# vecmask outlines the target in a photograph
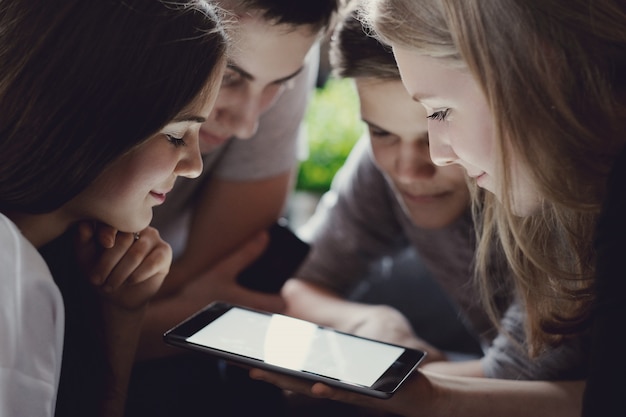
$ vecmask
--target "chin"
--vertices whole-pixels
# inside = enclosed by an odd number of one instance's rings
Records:
[[[430,213],[426,211],[422,211],[414,215],[411,213],[408,214],[412,222],[416,227],[424,229],[438,229],[446,227],[453,223],[457,217],[447,216],[442,216],[441,212],[437,213]]]
[[[150,212],[150,216],[134,217],[129,217],[122,222],[113,223],[109,223],[113,227],[120,231],[120,232],[131,233],[137,232],[142,230],[149,226],[152,220],[152,212]]]

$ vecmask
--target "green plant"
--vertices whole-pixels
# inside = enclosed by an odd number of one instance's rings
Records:
[[[328,190],[331,182],[336,172],[343,164],[353,146],[363,132],[363,125],[360,118],[358,97],[352,79],[339,79],[330,77],[322,88],[316,89],[304,118],[305,130],[307,136],[309,152],[308,158],[301,162],[296,185],[296,189],[322,193]]]

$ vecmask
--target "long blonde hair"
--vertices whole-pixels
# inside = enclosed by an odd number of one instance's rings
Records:
[[[487,272],[493,246],[498,245],[505,254],[515,279],[515,287],[528,312],[527,332],[533,353],[547,344],[558,344],[565,336],[584,330],[593,297],[594,261],[593,240],[596,220],[605,191],[606,177],[614,158],[626,141],[625,80],[619,77],[626,72],[626,6],[616,0],[429,0],[365,0],[363,17],[385,42],[415,49],[418,53],[441,59],[453,66],[467,68],[479,83],[490,105],[497,133],[502,177],[502,202],[498,203],[489,192],[484,201],[475,201],[480,232],[476,266],[488,307],[493,287]],[[511,206],[509,162],[513,152],[530,168],[533,179],[543,198],[541,212],[522,218],[514,215]]]

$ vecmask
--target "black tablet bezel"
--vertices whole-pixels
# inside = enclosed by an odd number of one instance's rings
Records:
[[[187,339],[224,314],[232,308],[238,308],[270,316],[273,314],[267,312],[222,302],[214,302],[173,328],[167,331],[163,337],[165,342],[171,345],[215,355],[224,359],[242,364],[247,366],[281,373],[323,383],[340,388],[379,398],[390,398],[404,381],[424,358],[427,353],[417,350],[348,334],[328,327],[318,325],[317,327],[358,338],[393,346],[401,347],[404,351],[401,355],[371,387],[338,380],[334,378],[305,371],[292,370],[269,364],[261,360],[213,348],[191,343]]]

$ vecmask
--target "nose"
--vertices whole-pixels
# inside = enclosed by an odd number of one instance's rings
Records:
[[[439,166],[445,166],[453,164],[458,160],[458,158],[451,146],[441,140],[437,139],[437,137],[431,134],[429,138],[430,146],[430,157],[433,163]]]
[[[431,161],[428,149],[428,143],[425,141],[414,141],[402,144],[396,160],[396,175],[398,179],[403,182],[410,182],[419,179],[424,179],[431,178],[436,173],[436,168]]]
[[[188,152],[184,152],[176,167],[175,174],[185,177],[190,178],[196,178],[202,173],[203,167],[203,162],[200,150],[198,141],[196,141],[196,145],[185,148]]]
[[[262,110],[260,104],[260,100],[251,98],[242,102],[238,109],[235,109],[231,121],[233,125],[233,135],[240,139],[250,139],[257,131]]]
[[[240,139],[250,139],[256,132],[259,125],[259,119],[266,110],[276,102],[283,90],[283,85],[270,85],[260,89],[250,88],[239,96],[233,105],[230,111],[230,118],[231,128],[235,136]]]

